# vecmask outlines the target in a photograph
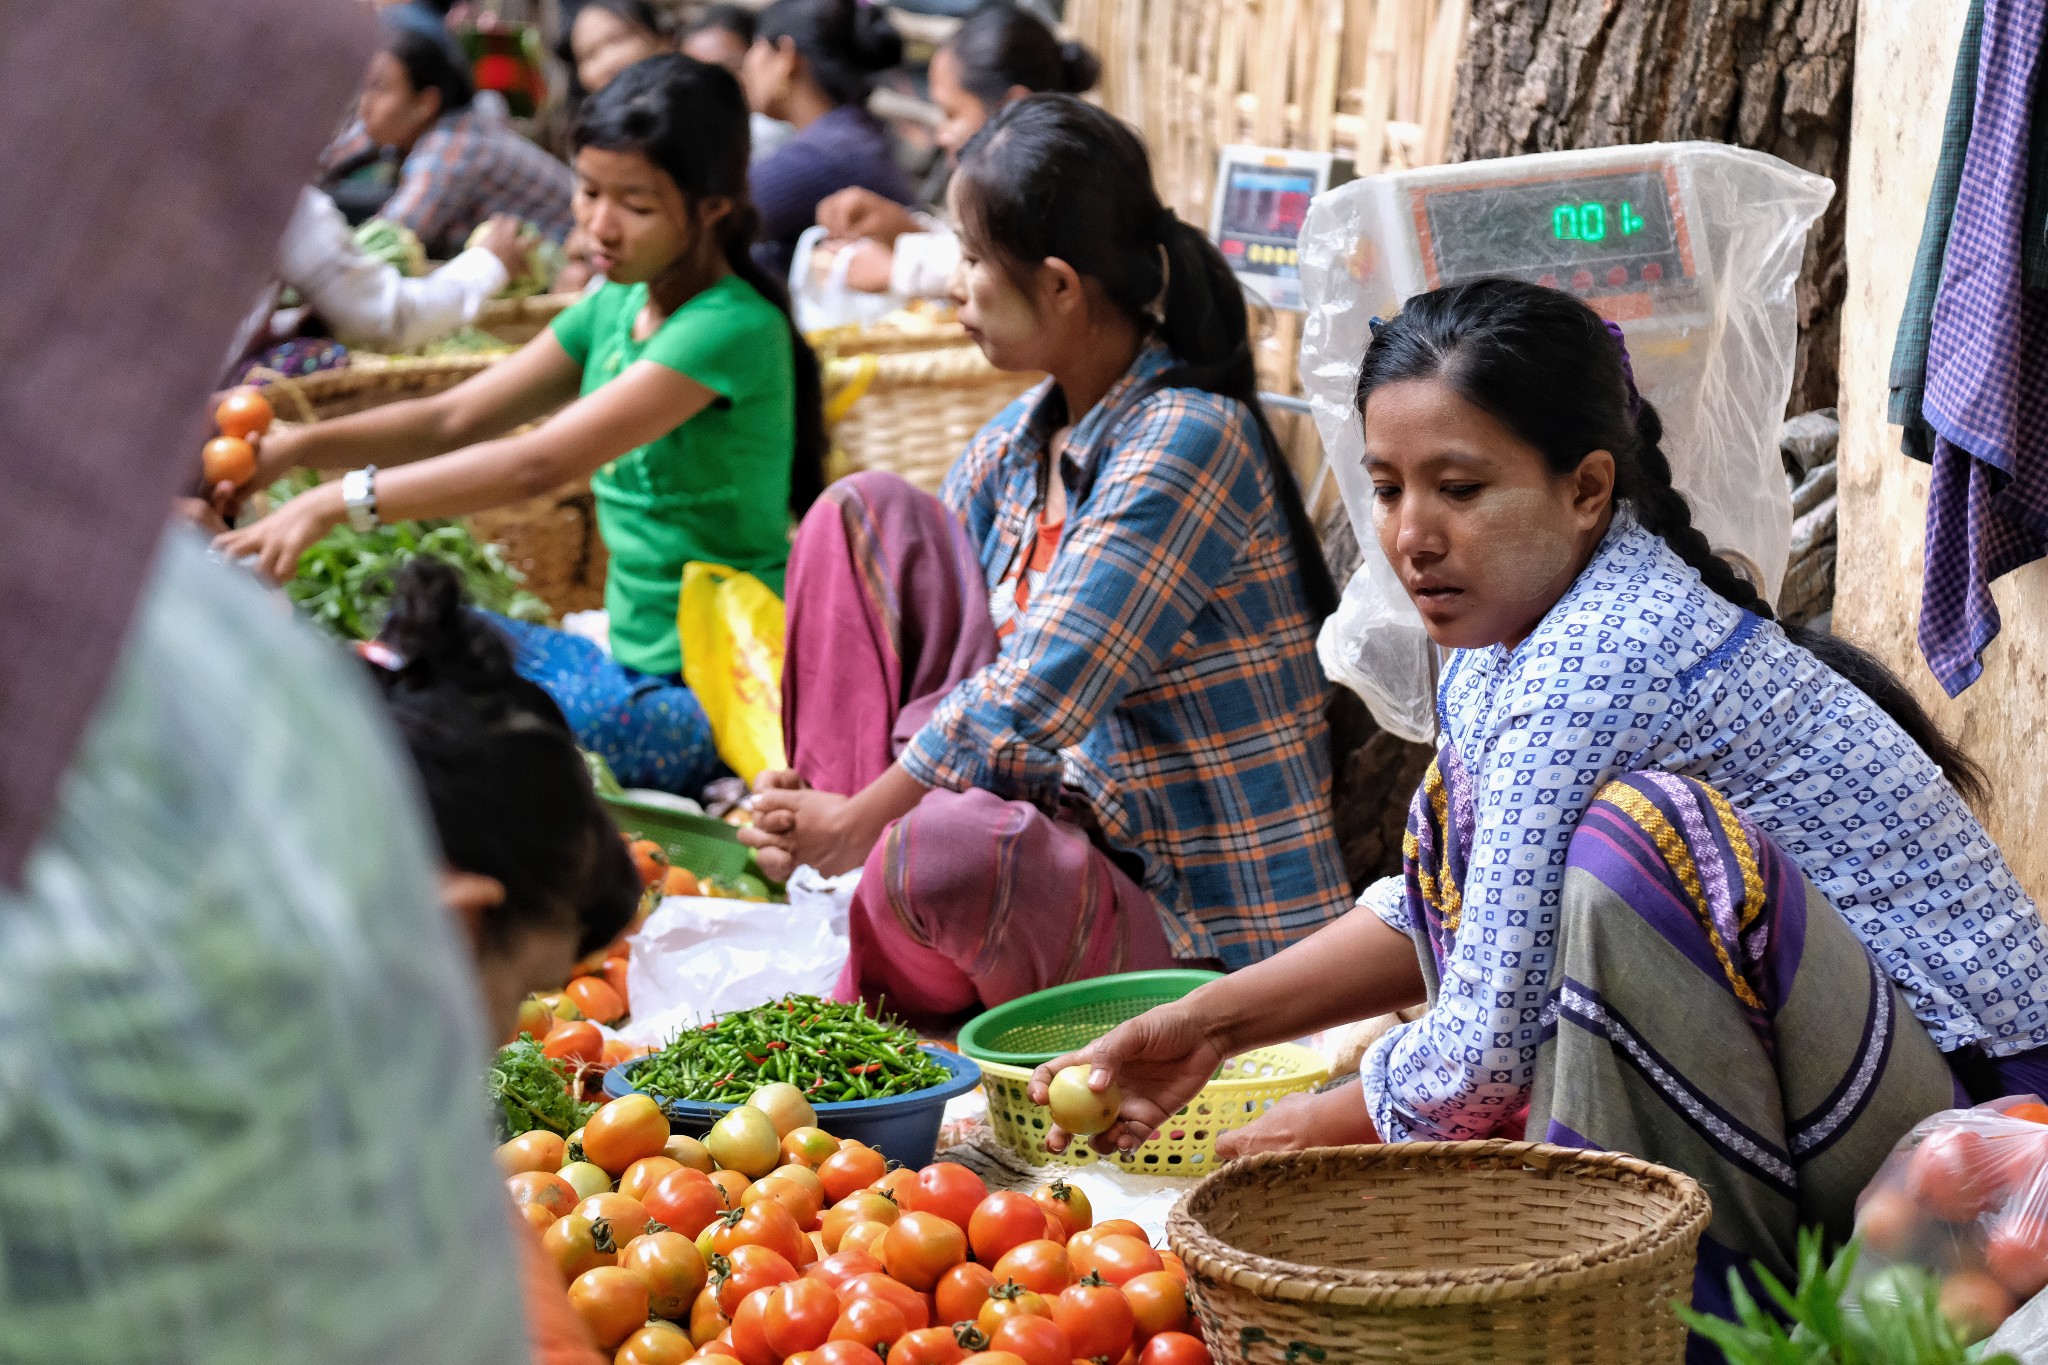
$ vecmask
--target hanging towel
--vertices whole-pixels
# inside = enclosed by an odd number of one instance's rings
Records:
[[[2030,208],[2041,201],[2038,188],[2030,201],[2029,175],[2048,127],[2048,115],[2035,117],[2048,0],[1984,0],[1975,96],[1929,333],[1923,415],[1935,434],[1919,642],[1932,672],[1952,697],[1981,675],[1979,657],[2002,624],[1989,587],[1996,578],[2048,553],[2048,292],[2028,286]]]

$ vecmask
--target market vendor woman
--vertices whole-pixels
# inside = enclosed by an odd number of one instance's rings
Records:
[[[515,640],[520,670],[552,694],[586,748],[604,755],[625,784],[695,794],[718,766],[704,711],[683,683],[677,616],[683,565],[700,560],[748,571],[781,591],[790,516],[817,496],[824,438],[815,358],[792,328],[780,286],[757,271],[749,252],[756,220],[746,194],[748,110],[731,73],[675,55],[637,63],[584,105],[576,131],[577,221],[602,254],[607,283],[569,309],[525,348],[445,393],[274,434],[262,449],[266,479],[296,467],[363,472],[319,486],[220,543],[232,555],[255,555],[272,578],[289,579],[306,548],[350,517],[391,521],[457,516],[520,500],[589,475],[606,550],[610,658],[591,642],[540,626],[502,621]],[[517,428],[562,408],[530,431]]]
[[[804,522],[791,558],[783,708],[793,770],[757,782],[755,829],[741,831],[769,868],[804,862],[830,873],[866,865],[852,907],[850,968],[840,984],[917,1016],[953,1015],[1073,979],[1189,961],[1248,966],[1323,925],[1351,900],[1333,829],[1326,699],[1313,641],[1335,593],[1288,468],[1258,403],[1243,295],[1216,247],[1159,203],[1142,143],[1110,115],[1067,94],[1036,94],[1008,106],[966,149],[951,195],[965,253],[963,323],[998,369],[1051,375],[983,428],[935,498],[873,470],[836,483]]]
[[[1081,1056],[1123,1084],[1125,1122],[1099,1142],[1134,1143],[1197,1091],[1223,1056],[1424,1001],[1433,1007],[1368,1050],[1359,1084],[1285,1104],[1226,1143],[1225,1152],[1383,1140],[1521,1137],[1636,1154],[1699,1178],[1714,1202],[1694,1295],[1700,1307],[1727,1312],[1726,1272],[1755,1258],[1790,1283],[1797,1228],[1813,1223],[1846,1237],[1856,1196],[1911,1124],[1956,1100],[2048,1089],[2048,939],[2036,909],[1963,799],[1982,779],[1882,666],[1840,641],[1781,627],[1749,586],[1711,552],[1671,481],[1657,412],[1636,393],[1620,337],[1574,297],[1518,282],[1486,279],[1417,297],[1369,343],[1358,382],[1379,539],[1436,642],[1450,650],[1437,700],[1443,741],[1411,809],[1404,876],[1375,884],[1352,914],[1293,949],[1113,1031]]]

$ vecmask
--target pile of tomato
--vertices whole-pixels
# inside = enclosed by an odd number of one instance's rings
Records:
[[[672,1134],[665,1113],[647,1096],[631,1095],[606,1104],[570,1139],[537,1130],[505,1143],[497,1156],[513,1196],[567,1282],[570,1302],[595,1341],[621,1365],[883,1365],[1015,1365],[1210,1365],[1177,1256],[1151,1247],[1141,1227],[1123,1219],[1096,1224],[1085,1193],[1060,1181],[1032,1192],[990,1191],[975,1172],[952,1162],[892,1170],[880,1151],[817,1129],[814,1114],[784,1097],[711,1134],[710,1145]],[[754,1128],[759,1140],[731,1141]]]

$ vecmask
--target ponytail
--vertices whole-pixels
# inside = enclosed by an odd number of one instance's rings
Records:
[[[1639,525],[1661,538],[1720,597],[1767,620],[1776,616],[1752,583],[1718,555],[1692,520],[1691,507],[1674,485],[1659,413],[1638,394],[1622,339],[1581,300],[1560,291],[1510,279],[1483,278],[1417,295],[1390,321],[1377,327],[1362,363],[1355,396],[1361,414],[1377,387],[1413,379],[1440,378],[1468,402],[1491,414],[1539,452],[1554,474],[1569,475],[1592,450],[1608,450],[1616,462],[1616,499],[1627,504]],[[1895,674],[1872,656],[1840,638],[1784,624],[1786,636],[1867,696],[1919,746],[1966,799],[1980,800],[1987,791],[1984,773],[1935,723]]]
[[[1293,548],[1305,600],[1317,624],[1334,611],[1338,595],[1291,469],[1260,402],[1244,294],[1221,254],[1200,230],[1179,220],[1157,198],[1144,145],[1131,129],[1098,107],[1069,95],[1042,92],[1003,108],[963,149],[958,173],[962,236],[1012,269],[1056,257],[1100,284],[1109,298],[1145,331],[1155,331],[1177,362],[1161,379],[1162,386],[1202,389],[1242,404],[1251,420]]]
[[[728,268],[780,311],[788,324],[794,382],[793,444],[789,501],[791,513],[800,519],[822,491],[827,440],[823,416],[821,375],[818,360],[796,327],[785,284],[761,268],[751,253],[761,222],[747,190],[750,143],[748,108],[736,78],[723,68],[668,53],[632,65],[581,108],[574,136],[575,146],[638,152],[670,177],[687,201],[721,196],[733,204],[717,231]]]

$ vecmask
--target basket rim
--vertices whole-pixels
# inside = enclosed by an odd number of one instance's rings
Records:
[[[1039,1021],[1038,1015],[1062,1013],[1072,1001],[1084,995],[1097,996],[1107,991],[1139,993],[1139,988],[1156,985],[1186,985],[1179,999],[1205,983],[1222,978],[1222,973],[1199,969],[1175,968],[1120,973],[1065,983],[1015,998],[984,1011],[962,1026],[958,1040],[961,1051],[978,1060],[992,1060],[1015,1067],[1030,1057],[1033,1066],[1064,1054],[1057,1052],[1025,1052],[995,1048],[984,1043],[984,1036],[1004,1028]]]
[[[1308,1080],[1313,1085],[1328,1077],[1328,1064],[1315,1050],[1297,1043],[1287,1042],[1249,1049],[1228,1060],[1245,1057],[1283,1055],[1291,1061],[1309,1064],[1286,1078],[1292,1080]],[[1250,1077],[1212,1078],[1198,1093],[1214,1093],[1226,1097],[1242,1090],[1271,1087],[1275,1077]],[[967,1054],[985,1073],[1000,1079],[1021,1083],[1027,1081],[1036,1069],[987,1060]]]
[[[1576,1290],[1620,1277],[1663,1254],[1674,1242],[1695,1243],[1711,1218],[1711,1207],[1703,1188],[1685,1173],[1621,1153],[1568,1148],[1552,1144],[1493,1139],[1467,1142],[1409,1142],[1261,1153],[1243,1158],[1204,1177],[1171,1211],[1168,1228],[1169,1242],[1192,1271],[1266,1298],[1295,1303],[1325,1303],[1354,1308],[1393,1309],[1482,1303]],[[1275,1165],[1313,1166],[1336,1161],[1372,1167],[1398,1167],[1424,1162],[1533,1167],[1551,1173],[1570,1171],[1603,1179],[1664,1186],[1677,1197],[1655,1224],[1588,1254],[1570,1253],[1501,1266],[1385,1271],[1312,1266],[1248,1253],[1209,1233],[1200,1220],[1205,1201],[1256,1171]]]

